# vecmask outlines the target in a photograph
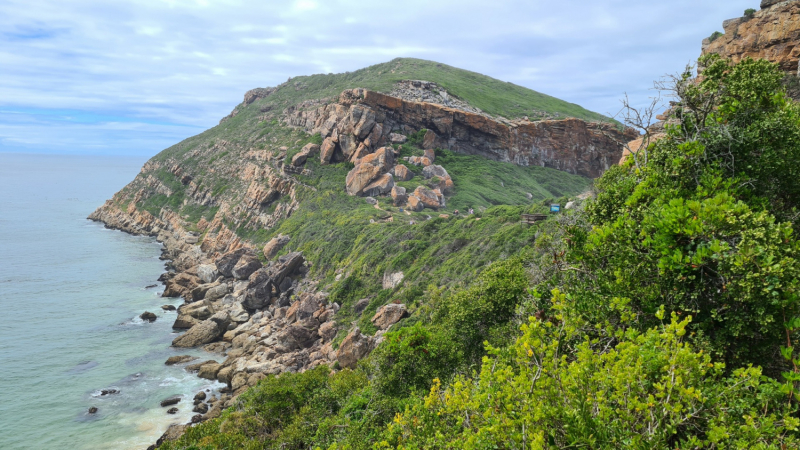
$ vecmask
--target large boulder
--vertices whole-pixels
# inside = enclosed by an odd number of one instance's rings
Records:
[[[359,327],[354,327],[346,337],[339,347],[337,354],[337,359],[341,367],[346,368],[354,368],[359,360],[367,355],[372,349],[372,341],[368,336],[361,334]]]
[[[388,137],[391,143],[394,144],[402,144],[406,142],[408,138],[404,135],[396,133],[390,133]]]
[[[440,165],[430,165],[423,168],[423,175],[427,180],[435,176],[441,179],[447,179],[451,178],[445,169]]]
[[[280,234],[272,239],[264,246],[263,253],[267,260],[271,260],[290,240],[290,236]]]
[[[180,364],[192,361],[198,358],[190,355],[179,355],[170,357],[165,361],[165,365],[172,366],[170,365]]]
[[[403,318],[407,316],[407,310],[405,304],[396,304],[392,303],[384,306],[379,309],[370,321],[378,328],[384,330],[388,329],[392,325],[396,323]]]
[[[422,186],[418,186],[414,192],[414,196],[418,198],[420,202],[424,207],[429,208],[434,210],[438,210],[440,206],[440,198],[432,191]]]
[[[399,186],[394,186],[391,191],[391,196],[395,205],[398,206],[402,205],[406,203],[407,199],[406,188]]]
[[[392,175],[387,173],[380,176],[370,184],[363,188],[363,194],[369,196],[376,196],[386,194],[390,192],[395,185],[394,179]]]
[[[253,251],[248,248],[240,248],[229,252],[219,257],[215,262],[218,272],[222,275],[227,278],[233,277],[233,270],[241,257],[245,254]]]
[[[421,201],[420,198],[412,194],[407,197],[407,210],[418,212],[424,210],[424,205]]]
[[[399,181],[409,181],[414,177],[414,173],[409,170],[406,165],[401,164],[395,165],[392,171],[396,180]]]
[[[204,283],[212,283],[218,278],[219,274],[215,265],[213,264],[202,264],[197,266],[197,274],[199,279]]]
[[[381,147],[373,153],[366,155],[366,156],[355,161],[356,165],[365,164],[369,164],[380,168],[380,172],[383,173],[388,172],[394,165],[394,150],[390,147]]]
[[[381,168],[370,164],[358,164],[348,172],[346,179],[346,190],[349,195],[363,195],[363,189],[367,186],[377,177],[381,174]]]
[[[165,282],[165,289],[161,297],[190,297],[192,291],[199,283],[199,278],[189,273],[182,272]]]
[[[218,286],[220,283],[213,282],[211,283],[207,283],[199,285],[191,291],[191,298],[193,302],[197,302],[204,299],[208,291],[213,288]]]
[[[431,163],[435,162],[435,154],[434,150],[430,149],[425,149],[424,152],[423,156],[429,159]]]
[[[319,338],[318,331],[296,324],[283,329],[277,336],[278,349],[285,353],[310,347]]]
[[[217,363],[209,363],[211,364],[206,364],[201,367],[198,372],[198,377],[211,380],[216,380],[218,373],[223,366]]]
[[[334,157],[336,148],[336,143],[330,136],[323,141],[323,143],[320,148],[320,162],[323,164],[328,164],[334,161]]]
[[[231,274],[237,279],[242,280],[248,279],[251,274],[262,267],[262,265],[255,252],[247,252],[241,256],[239,260],[234,267]]]
[[[293,303],[290,308],[286,312],[286,320],[290,323],[297,321],[303,321],[313,316],[320,306],[319,303],[315,297],[311,295],[305,295],[299,300]]]
[[[251,310],[256,310],[261,309],[267,306],[272,298],[274,282],[268,270],[264,268],[262,268],[252,274],[249,279],[242,306]]]
[[[423,141],[422,145],[423,149],[430,150],[436,148],[437,144],[438,137],[437,137],[436,133],[431,130],[427,130],[423,137]]]
[[[318,333],[323,340],[323,341],[328,342],[332,341],[335,337],[338,330],[334,321],[328,321],[321,324],[318,330]]]
[[[206,294],[204,299],[212,302],[221,298],[230,293],[231,288],[228,283],[222,283],[208,290]]]
[[[383,289],[392,289],[399,285],[403,281],[404,277],[404,273],[401,271],[393,273],[385,273],[382,281],[382,285]]]
[[[218,313],[200,323],[193,326],[185,333],[177,337],[173,340],[172,345],[176,347],[185,348],[195,347],[213,342],[220,338],[227,329],[229,321],[225,312]]]
[[[313,157],[320,149],[320,145],[309,143],[304,146],[292,159],[292,164],[295,166],[299,166],[304,165],[308,157]]]

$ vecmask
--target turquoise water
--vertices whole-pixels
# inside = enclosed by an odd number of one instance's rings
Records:
[[[159,244],[152,238],[131,236],[89,221],[84,218],[135,176],[144,160],[122,158],[0,154],[0,374],[4,383],[0,395],[0,449],[90,449],[145,448],[156,440],[170,423],[185,423],[191,416],[191,397],[178,403],[179,413],[171,417],[158,405],[163,399],[176,394],[192,396],[200,389],[219,387],[185,372],[182,368],[163,365],[167,357],[188,352],[170,349],[175,313],[162,312],[160,305],[181,303],[176,299],[160,299],[161,285],[149,289],[164,269]],[[146,310],[154,312],[159,316],[155,323],[143,323],[137,316]],[[119,389],[119,394],[98,397],[100,389]],[[212,360],[214,356],[195,350],[196,355]],[[94,416],[86,412],[91,405],[100,409]]]

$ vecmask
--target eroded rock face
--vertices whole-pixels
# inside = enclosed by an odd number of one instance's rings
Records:
[[[756,59],[765,59],[778,64],[783,71],[793,74],[798,74],[798,60],[800,56],[800,1],[790,1],[765,0],[760,3],[762,9],[751,18],[745,17],[723,21],[724,35],[718,37],[712,41],[708,38],[702,42],[702,54],[716,53],[737,63],[747,56]]]

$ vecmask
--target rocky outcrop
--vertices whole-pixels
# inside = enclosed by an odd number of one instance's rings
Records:
[[[408,314],[406,306],[403,304],[397,304],[391,303],[380,308],[373,317],[371,321],[378,329],[385,330],[398,322]]]
[[[798,74],[798,60],[800,56],[800,0],[765,0],[761,2],[761,9],[750,17],[744,17],[723,21],[724,35],[704,39],[702,46],[702,54],[715,53],[737,62],[746,57],[757,59],[765,59],[777,63],[781,69],[790,74]]]
[[[350,159],[359,148],[376,149],[390,141],[390,134],[395,130],[411,130],[427,129],[432,132],[426,135],[422,146],[428,148],[445,148],[461,153],[479,155],[495,160],[511,162],[523,166],[538,165],[596,178],[621,158],[622,147],[619,143],[633,138],[633,131],[621,132],[610,124],[592,123],[577,119],[549,120],[535,122],[488,117],[483,113],[470,112],[438,104],[412,101],[364,89],[354,89],[343,92],[338,102],[314,109],[294,111],[284,119],[291,125],[302,127],[311,133],[320,133],[324,138],[330,154],[340,151],[343,158]]]

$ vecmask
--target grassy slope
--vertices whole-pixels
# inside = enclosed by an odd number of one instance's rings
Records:
[[[541,111],[593,121],[610,121],[606,116],[584,109],[580,106],[507,82],[502,81],[477,73],[426,60],[407,58],[399,58],[355,71],[341,74],[318,74],[291,78],[289,87],[278,91],[277,96],[283,99],[302,100],[336,96],[346,89],[358,87],[388,93],[399,80],[424,80],[434,82],[446,89],[451,94],[492,115],[499,115],[510,119],[531,115],[536,111]],[[308,87],[295,92],[294,83],[300,83]]]

